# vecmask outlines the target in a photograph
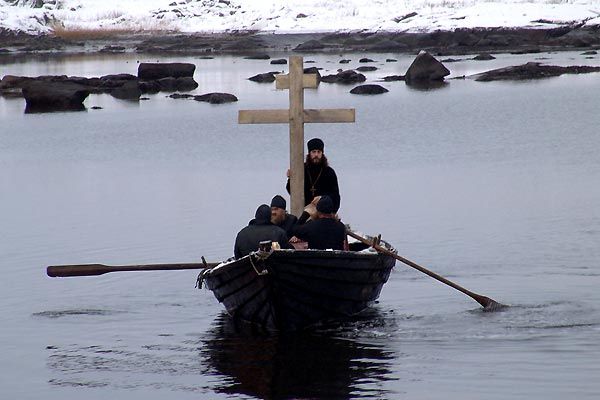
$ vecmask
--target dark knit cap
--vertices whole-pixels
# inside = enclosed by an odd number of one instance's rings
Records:
[[[286,201],[282,196],[278,195],[275,195],[271,201],[271,207],[275,207],[280,208],[285,210],[286,208]]]
[[[270,222],[271,216],[271,207],[266,204],[261,204],[257,209],[255,215],[255,220],[258,222]]]
[[[321,139],[317,138],[310,139],[307,143],[308,150],[309,152],[313,150],[319,150],[323,151],[324,149],[324,143]]]
[[[316,206],[317,211],[322,213],[325,214],[330,214],[335,212],[334,204],[333,201],[330,196],[325,195],[321,197]]]

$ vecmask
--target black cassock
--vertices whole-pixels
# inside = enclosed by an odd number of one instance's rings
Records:
[[[337,177],[335,171],[329,166],[325,167],[305,164],[304,194],[305,200],[305,205],[307,205],[317,196],[327,195],[331,197],[333,201],[336,213],[340,205],[340,197]],[[290,182],[288,178],[286,188],[289,194],[290,192]]]

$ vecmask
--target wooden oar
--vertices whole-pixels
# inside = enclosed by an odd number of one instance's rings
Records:
[[[485,311],[495,311],[507,307],[507,306],[497,302],[488,297],[477,294],[466,289],[443,277],[417,264],[394,253],[379,245],[376,240],[369,240],[349,230],[346,231],[348,235],[372,247],[379,252],[391,256],[400,261],[426,274],[435,279],[456,289],[472,298],[482,306],[483,306]]]
[[[177,264],[158,264],[112,266],[100,264],[63,265],[51,266],[47,266],[47,275],[51,277],[94,276],[112,272],[129,271],[144,271],[167,270],[176,270],[199,269],[211,268],[216,266],[220,263],[181,263]]]

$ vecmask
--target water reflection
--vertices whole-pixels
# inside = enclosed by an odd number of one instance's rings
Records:
[[[207,373],[223,375],[228,379],[218,379],[212,389],[219,393],[249,395],[267,399],[288,398],[380,398],[387,397],[381,383],[392,378],[393,353],[386,349],[380,344],[366,344],[350,338],[340,336],[341,330],[305,331],[301,332],[268,336],[251,333],[247,327],[236,326],[226,315],[222,315],[203,341],[200,348],[203,363],[208,369]]]

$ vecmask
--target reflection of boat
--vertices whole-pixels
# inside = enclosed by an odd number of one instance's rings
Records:
[[[221,264],[202,273],[201,278],[235,319],[251,322],[269,330],[295,330],[329,319],[351,316],[365,309],[370,303],[378,298],[383,285],[387,280],[396,260],[392,256],[365,250],[363,243],[352,243],[351,247],[354,251],[292,250],[258,251],[240,259]],[[380,243],[393,251],[386,242]]]
[[[382,385],[384,381],[394,379],[391,366],[394,354],[379,344],[364,344],[350,338],[334,337],[340,334],[339,329],[326,332],[304,331],[273,335],[260,335],[236,331],[234,321],[223,314],[199,346],[200,354],[207,369],[203,374],[216,375],[210,389],[222,393],[251,396],[264,399],[305,398],[323,398],[334,399],[357,398],[388,398]]]

